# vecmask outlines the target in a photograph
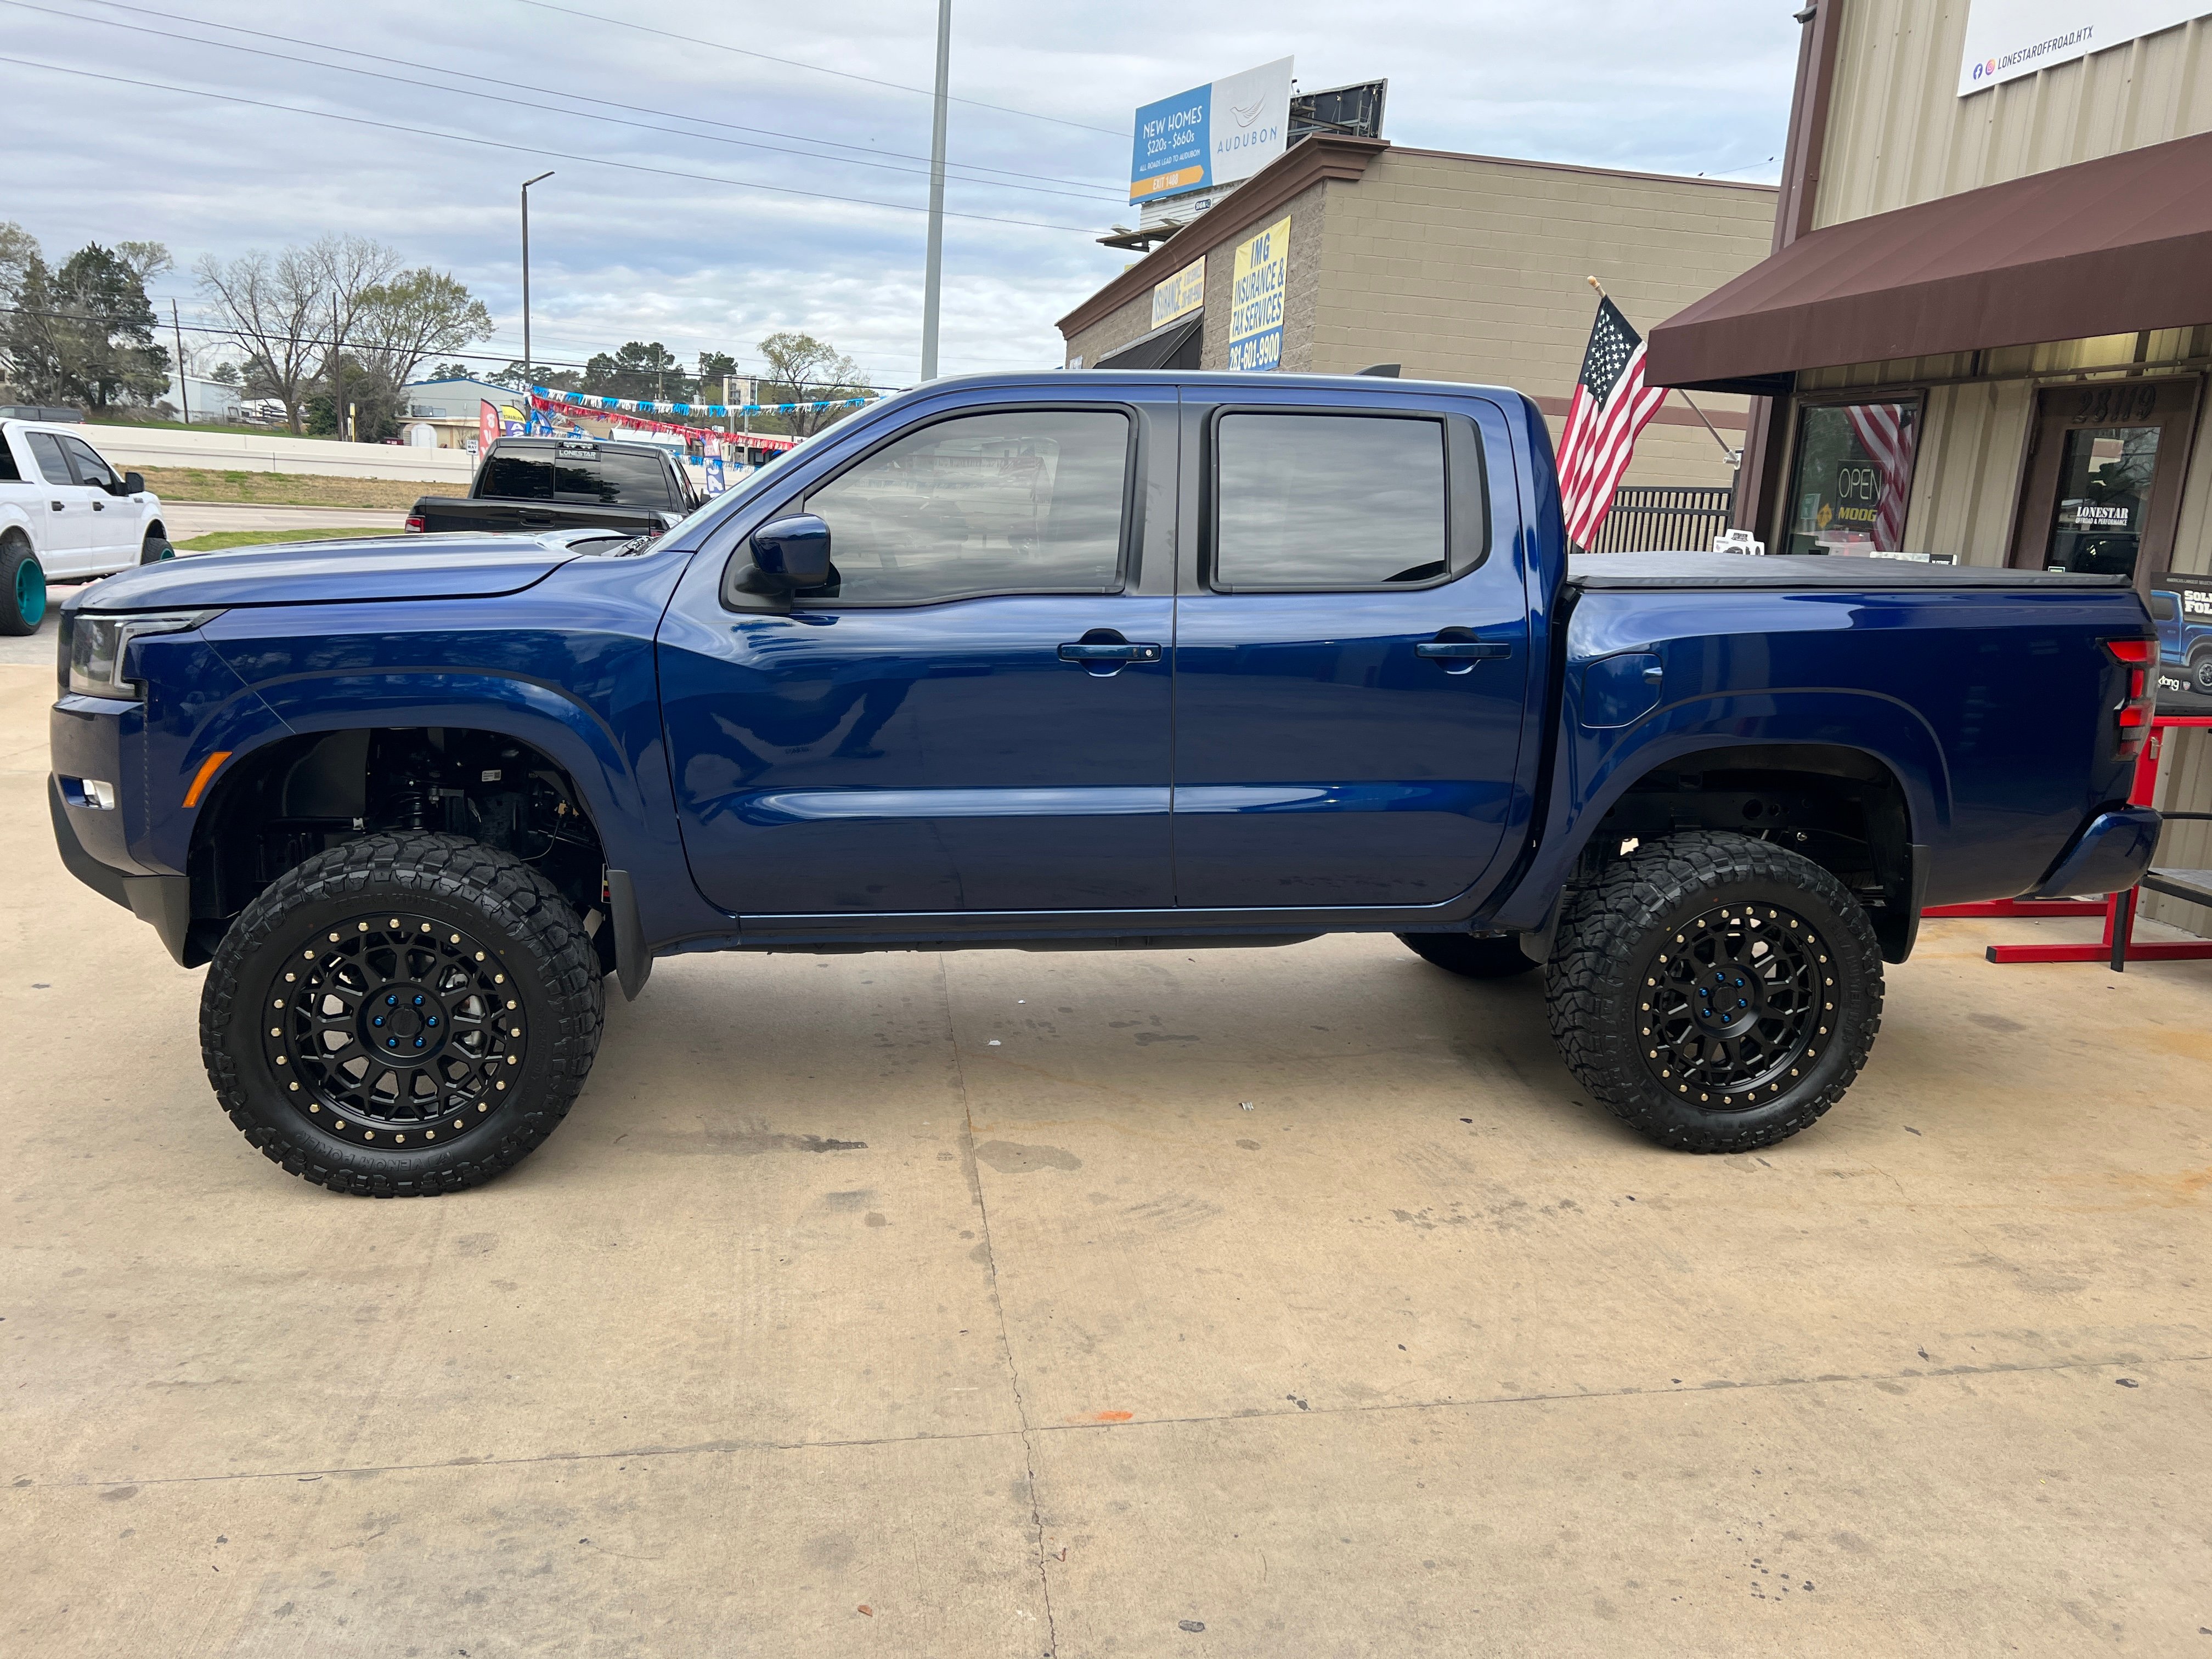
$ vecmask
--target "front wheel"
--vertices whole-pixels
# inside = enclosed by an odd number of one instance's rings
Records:
[[[142,566],[151,565],[174,557],[174,549],[167,538],[158,531],[149,530],[143,538],[139,562]]]
[[[1613,1113],[1662,1146],[1698,1152],[1744,1152],[1776,1143],[1811,1125],[1846,1091],[1864,1061],[1879,1027],[1883,986],[1880,947],[1863,908],[1830,872],[1804,858],[1750,836],[1697,831],[1649,842],[1570,894],[1546,978],[1553,1035],[1575,1078]]]
[[[36,634],[47,609],[47,588],[43,568],[27,541],[17,533],[0,542],[0,635],[23,636]]]
[[[432,1195],[471,1187],[519,1161],[552,1133],[580,1091],[599,1041],[605,996],[598,958],[573,908],[536,870],[509,855],[456,836],[376,834],[319,854],[287,872],[252,901],[228,932],[211,963],[201,1003],[202,1054],[218,1100],[248,1140],[290,1173],[336,1191],[376,1197]]]

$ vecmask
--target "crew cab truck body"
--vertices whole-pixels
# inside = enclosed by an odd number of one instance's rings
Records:
[[[36,632],[46,612],[48,580],[80,581],[167,557],[171,550],[161,503],[138,473],[118,474],[69,425],[12,419],[0,420],[0,635],[26,635]]]
[[[432,1193],[471,1183],[520,1158],[559,1121],[592,1063],[608,974],[636,995],[657,957],[678,951],[1265,945],[1340,930],[1391,933],[1438,967],[1478,979],[1540,968],[1559,1047],[1593,1097],[1665,1145],[1711,1152],[1760,1146],[1808,1125],[1848,1087],[1879,1024],[1882,962],[1905,959],[1923,904],[2124,886],[2148,860],[2157,815],[2125,805],[2154,644],[2142,605],[2118,580],[1856,560],[1661,554],[1567,559],[1543,419],[1516,392],[1368,379],[1086,373],[935,382],[848,421],[651,543],[482,538],[386,553],[246,551],[137,572],[71,604],[52,735],[54,828],[70,868],[152,923],[180,963],[208,963],[202,1047],[220,1101],[256,1146],[295,1174],[354,1193]]]
[[[568,526],[611,529],[649,536],[660,534],[700,504],[680,465],[659,446],[580,439],[516,437],[497,439],[482,461],[466,497],[426,496],[416,501],[405,527],[414,532],[479,532],[532,533]]]

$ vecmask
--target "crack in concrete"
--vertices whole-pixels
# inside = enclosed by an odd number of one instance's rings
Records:
[[[981,1177],[972,1110],[955,1024],[945,955],[938,956],[938,967],[954,1079],[963,1105],[960,1139],[963,1167],[979,1219],[993,1304],[998,1320],[1000,1344],[1015,1404],[1027,1480],[1036,1558],[1048,1629],[1047,1659],[1057,1653],[1056,1621],[1053,1607],[1030,1423],[1011,1343],[1011,1333],[1000,1291],[994,1246]]]
[[[552,1452],[505,1457],[465,1457],[441,1462],[63,1481],[18,1479],[7,1490],[52,1492],[289,1479],[298,1480],[571,1462],[603,1462],[755,1452],[805,1452],[1020,1437],[1027,1451],[1036,1434],[1133,1431],[1148,1428],[1293,1419],[1310,1423],[1331,1417],[1396,1412],[1461,1411],[1491,1407],[1696,1396],[1838,1384],[1898,1382],[2107,1370],[2149,1370],[2158,1367],[2212,1363],[2212,1352],[2146,1358],[2133,1355],[2043,1363],[1909,1369],[1888,1372],[1789,1376],[1748,1382],[1715,1381],[1694,1385],[1529,1393],[1340,1406],[1277,1407],[1106,1422],[1024,1425],[1018,1429],[799,1441],[720,1440],[677,1446],[650,1446],[599,1452]],[[1035,1516],[1034,1456],[1029,1459]]]

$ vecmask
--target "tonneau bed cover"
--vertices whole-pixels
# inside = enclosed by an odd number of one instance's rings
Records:
[[[1916,561],[1851,556],[1796,555],[1753,556],[1693,551],[1574,554],[1569,560],[1568,585],[1582,590],[1735,588],[1781,590],[1917,591],[2053,587],[2110,589],[2128,587],[2124,575],[1923,563]]]

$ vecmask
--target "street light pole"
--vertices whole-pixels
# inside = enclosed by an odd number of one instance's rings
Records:
[[[521,248],[523,359],[526,400],[528,386],[534,381],[534,359],[532,349],[528,204],[528,190],[533,185],[555,175],[550,171],[524,181],[520,188],[521,217]]]
[[[939,0],[926,264],[921,377],[924,381],[935,378],[938,373],[951,12],[951,0]]]

